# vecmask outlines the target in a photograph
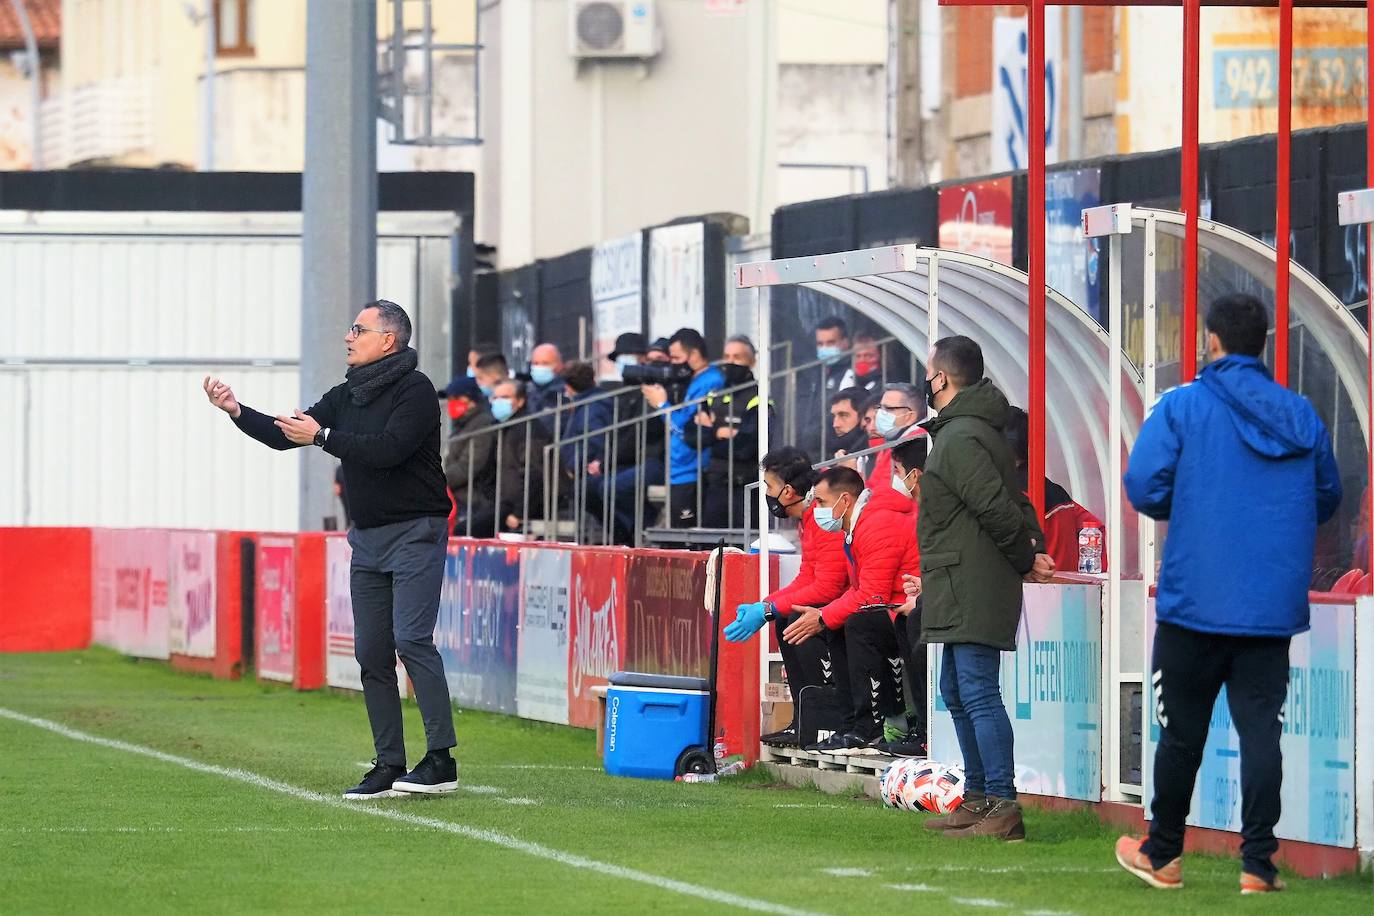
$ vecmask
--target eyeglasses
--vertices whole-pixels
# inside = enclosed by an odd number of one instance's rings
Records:
[[[352,324],[347,332],[347,336],[356,338],[365,332],[370,332],[382,334],[393,332],[384,329],[377,329],[369,328],[356,324]]]
[[[912,411],[915,409],[906,405],[894,405],[880,404],[879,407],[890,412]]]

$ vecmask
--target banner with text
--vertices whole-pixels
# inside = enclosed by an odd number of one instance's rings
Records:
[[[1101,743],[1102,721],[1101,688],[1101,628],[1102,588],[1096,585],[1041,585],[1025,587],[1015,653],[1002,652],[1001,693],[1014,729],[1017,790],[1033,794],[1091,801],[1101,801]],[[963,763],[949,711],[939,690],[943,645],[930,646],[929,664],[931,704],[930,755],[945,764]]]
[[[569,725],[595,729],[599,719],[599,704],[591,688],[606,685],[611,674],[626,667],[623,637],[626,629],[626,555],[618,552],[599,552],[582,550],[574,552],[571,562],[572,585],[569,636],[570,646],[568,684]]]
[[[591,287],[595,351],[598,379],[619,380],[620,372],[610,357],[617,336],[622,333],[642,331],[642,234],[638,232],[621,238],[605,241],[594,246],[592,254]]]
[[[521,551],[518,547],[449,543],[435,637],[443,661],[452,699],[464,707],[516,715],[517,646],[519,615]]]
[[[1013,218],[1012,181],[1010,177],[943,187],[938,191],[939,224],[938,235],[940,248],[969,253],[1008,265],[1012,263],[1013,241]]]
[[[569,717],[569,622],[572,551],[553,548],[526,550],[521,569],[521,596],[516,689],[518,716],[566,725]]]
[[[154,529],[92,529],[92,588],[93,592],[92,637],[94,642],[132,656],[166,659],[170,656],[168,608],[169,531]]]
[[[1279,838],[1349,848],[1355,846],[1355,606],[1351,605],[1312,604],[1310,630],[1291,639],[1288,694],[1282,713],[1283,729],[1280,744],[1285,775],[1281,789],[1282,814],[1274,832]],[[1240,746],[1223,688],[1215,704],[1187,823],[1196,826],[1236,832],[1241,831]],[[1155,704],[1151,700],[1144,752],[1144,806],[1148,818],[1153,794],[1153,759],[1160,729]],[[1155,626],[1153,599],[1147,613],[1147,635],[1152,645]]]
[[[212,532],[172,531],[169,536],[169,571],[168,592],[169,648],[171,653],[198,658],[214,658],[216,653],[216,534]]]
[[[709,672],[710,619],[705,609],[706,565],[701,556],[660,554],[635,555],[629,559],[626,587],[628,598],[626,638],[626,666],[628,670],[648,673],[707,677]]]
[[[669,337],[682,327],[705,329],[705,277],[704,222],[695,222],[652,229],[650,234],[649,265],[648,337]]]
[[[256,667],[259,678],[287,682],[293,681],[295,662],[295,544],[293,538],[263,537],[259,539],[257,551],[256,622]]]

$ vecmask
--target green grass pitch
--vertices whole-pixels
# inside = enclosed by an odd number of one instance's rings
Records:
[[[1029,842],[951,841],[920,829],[920,815],[884,809],[870,800],[781,787],[754,772],[711,786],[615,779],[600,773],[591,733],[468,711],[457,715],[461,791],[454,796],[349,804],[337,799],[372,755],[361,697],[208,680],[94,649],[79,653],[0,657],[0,913],[416,913],[803,913],[989,912],[1059,914],[1231,911],[1329,913],[1374,913],[1374,883],[1366,876],[1317,881],[1291,879],[1287,894],[1240,900],[1237,861],[1201,856],[1186,858],[1184,891],[1154,892],[1115,866],[1110,848],[1116,834],[1088,815],[1027,814]],[[424,750],[416,709],[407,702],[407,738],[412,761]]]

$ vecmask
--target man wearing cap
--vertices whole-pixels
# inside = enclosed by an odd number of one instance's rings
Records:
[[[484,499],[489,500],[494,489],[495,471],[493,452],[496,436],[491,433],[482,433],[496,424],[487,402],[474,378],[462,375],[454,378],[443,392],[447,399],[447,412],[452,422],[450,437],[445,450],[444,469],[446,480],[456,506],[456,513],[453,534],[465,535],[472,508]]]
[[[635,527],[634,511],[637,487],[640,482],[663,478],[664,430],[661,422],[643,424],[628,422],[645,415],[647,408],[639,387],[633,385],[616,396],[613,411],[614,447],[604,460],[593,461],[588,468],[586,500],[587,513],[594,519],[604,519],[607,501],[613,506],[611,535],[615,542],[629,544],[632,540]],[[619,335],[609,356],[623,373],[626,367],[654,362],[650,354],[661,344],[663,359],[667,360],[666,339],[647,345],[643,334],[628,332]],[[613,389],[623,389],[623,381],[613,385]],[[642,452],[640,437],[641,429],[644,436]]]

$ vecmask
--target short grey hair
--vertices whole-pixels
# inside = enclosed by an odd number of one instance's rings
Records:
[[[498,380],[493,387],[493,392],[498,387],[508,385],[514,387],[515,397],[521,400],[527,400],[528,396],[528,383],[521,379],[508,377]]]
[[[922,398],[922,394],[914,385],[906,383],[889,383],[883,386],[883,392],[896,392],[901,395],[911,409],[919,411]]]
[[[379,313],[379,323],[383,329],[394,334],[399,349],[405,349],[409,344],[412,334],[412,325],[409,317],[401,306],[389,300],[380,299],[369,303],[364,308],[376,309]]]
[[[757,349],[749,337],[741,334],[732,336],[727,339],[726,344],[735,343],[739,343],[744,345],[749,348],[751,355],[757,356]]]

